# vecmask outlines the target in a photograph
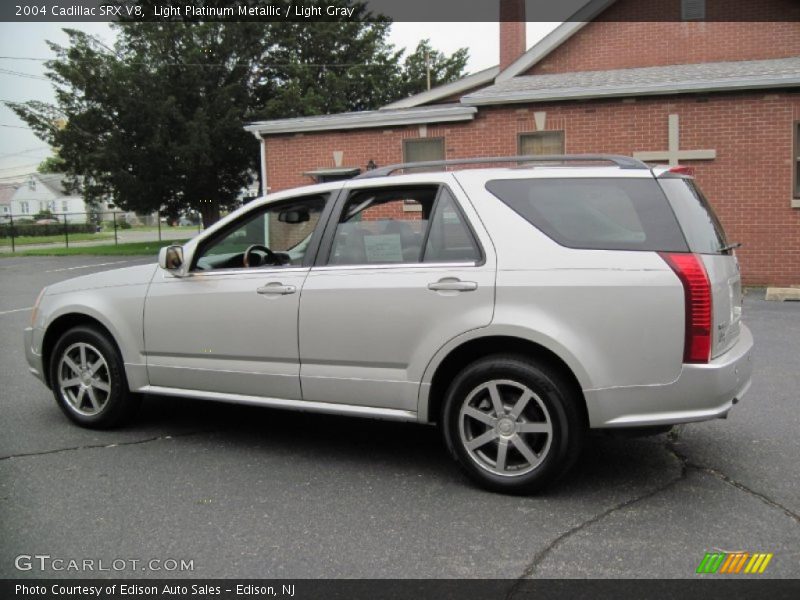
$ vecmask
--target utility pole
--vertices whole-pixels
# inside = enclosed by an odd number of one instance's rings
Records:
[[[425,50],[425,60],[427,79],[427,90],[431,90],[431,72],[430,55],[429,50]]]

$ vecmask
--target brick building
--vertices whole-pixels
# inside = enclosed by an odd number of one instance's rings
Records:
[[[632,155],[648,162],[689,165],[721,218],[731,240],[744,243],[738,252],[745,284],[800,284],[800,3],[791,0],[721,1],[741,19],[767,5],[786,16],[786,21],[759,21],[755,12],[752,22],[716,20],[714,0],[677,0],[660,4],[659,11],[674,10],[673,21],[656,21],[643,12],[639,21],[630,20],[651,4],[628,0],[590,0],[577,16],[528,49],[525,43],[524,4],[519,0],[500,0],[500,60],[497,66],[373,111],[258,122],[247,126],[262,142],[262,178],[271,192],[326,179],[350,176],[373,166],[428,159],[520,154],[605,153]]]

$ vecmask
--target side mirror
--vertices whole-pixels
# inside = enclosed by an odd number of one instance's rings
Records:
[[[159,252],[158,263],[161,268],[170,271],[177,271],[183,266],[184,260],[183,247],[179,245],[173,245],[161,248]]]

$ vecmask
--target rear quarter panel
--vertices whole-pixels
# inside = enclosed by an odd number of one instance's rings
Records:
[[[569,363],[564,352],[580,365],[575,374],[584,390],[646,385],[661,385],[675,381],[681,373],[684,338],[684,301],[681,283],[660,256],[653,252],[588,250],[571,249],[559,245],[523,219],[485,189],[486,176],[463,171],[458,176],[494,242],[498,260],[495,315],[489,329],[513,327],[531,330],[531,336],[552,340],[556,347],[549,348]]]

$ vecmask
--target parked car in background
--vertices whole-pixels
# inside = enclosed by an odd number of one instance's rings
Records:
[[[635,159],[616,156],[512,157],[512,167],[429,171],[453,165],[446,161],[377,169],[355,179],[279,192],[243,206],[184,245],[163,248],[156,264],[103,272],[53,284],[40,293],[24,343],[32,373],[50,387],[64,414],[83,427],[109,427],[123,424],[133,415],[142,394],[166,395],[439,425],[450,452],[470,478],[492,490],[525,494],[545,487],[575,462],[588,429],[660,432],[675,424],[725,417],[750,387],[752,336],[741,320],[741,279],[733,247],[696,182],[679,168],[651,168]],[[426,168],[398,176],[391,173],[410,167]],[[499,159],[483,158],[471,161],[486,164]]]

